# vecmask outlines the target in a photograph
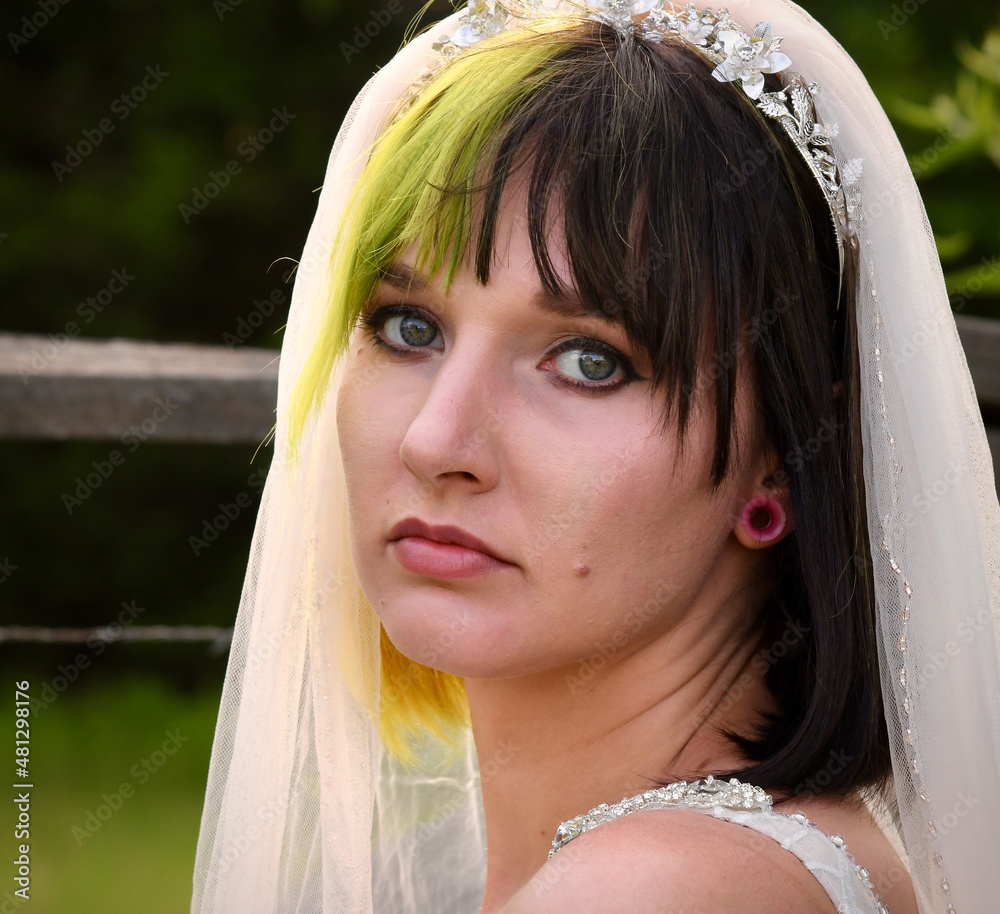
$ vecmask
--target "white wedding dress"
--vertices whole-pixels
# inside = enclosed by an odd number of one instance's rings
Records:
[[[599,825],[642,810],[657,809],[690,809],[750,828],[772,839],[797,857],[813,875],[830,897],[838,914],[890,914],[889,910],[876,896],[867,869],[852,858],[843,837],[824,833],[802,813],[786,813],[773,810],[770,797],[760,789],[736,781],[722,782],[709,778],[691,783],[681,782],[654,789],[612,805],[604,804],[560,825],[553,843],[550,858],[574,838]]]

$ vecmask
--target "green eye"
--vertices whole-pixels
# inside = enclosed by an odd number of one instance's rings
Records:
[[[430,345],[441,335],[437,325],[415,308],[401,305],[388,305],[376,309],[370,314],[360,314],[359,321],[366,327],[366,333],[374,345],[383,347],[396,352],[402,352],[409,349],[430,348],[438,351],[443,347]]]
[[[573,348],[561,352],[555,360],[560,370],[571,377],[584,381],[598,382],[606,380],[614,374],[619,367],[616,360],[608,354],[599,351],[580,348]]]
[[[401,344],[416,347],[424,347],[432,343],[438,334],[437,328],[429,321],[418,316],[410,314],[404,315],[400,314],[389,317],[384,323],[385,332],[392,342],[398,342],[395,338],[398,334]]]

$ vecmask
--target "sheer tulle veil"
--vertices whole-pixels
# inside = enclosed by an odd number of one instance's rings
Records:
[[[328,395],[307,422],[299,459],[291,462],[286,446],[290,396],[322,319],[336,231],[368,149],[404,92],[435,57],[432,42],[458,25],[456,14],[406,45],[360,92],[339,131],[298,273],[280,360],[275,451],[256,525],[219,715],[196,861],[192,912],[464,912],[477,911],[486,868],[478,767],[471,744],[448,764],[428,759],[427,775],[408,773],[383,753],[378,733],[379,633],[353,573],[335,412],[339,362]],[[879,618],[880,662],[901,832],[922,914],[978,914],[994,909],[1000,894],[1000,869],[986,859],[1000,844],[1000,513],[986,438],[925,212],[903,151],[868,83],[842,47],[801,8],[785,0],[731,0],[728,10],[746,29],[770,19],[797,71],[823,88],[816,109],[839,129],[833,143],[838,162],[863,159],[863,172],[848,192],[860,249],[857,298],[866,496]]]

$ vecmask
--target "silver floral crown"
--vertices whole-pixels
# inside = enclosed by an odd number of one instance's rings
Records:
[[[633,34],[637,23],[644,38],[656,42],[671,38],[693,48],[717,65],[711,74],[720,82],[739,82],[744,92],[764,115],[779,122],[819,184],[829,207],[837,241],[841,275],[843,271],[845,244],[856,244],[844,187],[855,182],[861,174],[862,159],[853,159],[839,167],[832,154],[831,141],[836,135],[836,125],[825,126],[817,120],[813,102],[821,87],[796,73],[786,72],[781,90],[764,93],[764,75],[786,71],[792,61],[780,51],[781,38],[774,36],[771,22],[760,22],[750,34],[732,19],[727,9],[698,11],[692,3],[680,11],[662,0],[523,0],[507,3],[501,0],[470,0],[457,29],[435,42],[432,46],[444,62],[457,56],[467,48],[495,34],[501,33],[538,15],[560,11],[586,12],[590,18],[609,24],[623,35]],[[434,70],[427,71],[403,103],[404,111]]]

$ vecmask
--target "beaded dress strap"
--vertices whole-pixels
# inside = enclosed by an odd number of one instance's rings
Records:
[[[795,854],[820,883],[835,905],[838,914],[889,914],[887,907],[878,899],[866,869],[854,861],[842,836],[825,834],[802,813],[791,814],[773,811],[771,797],[760,788],[731,779],[727,782],[708,777],[694,782],[682,781],[648,791],[615,804],[603,804],[560,825],[549,852],[549,858],[573,839],[599,825],[644,809],[687,809],[697,811],[753,829],[778,842],[782,848]]]

